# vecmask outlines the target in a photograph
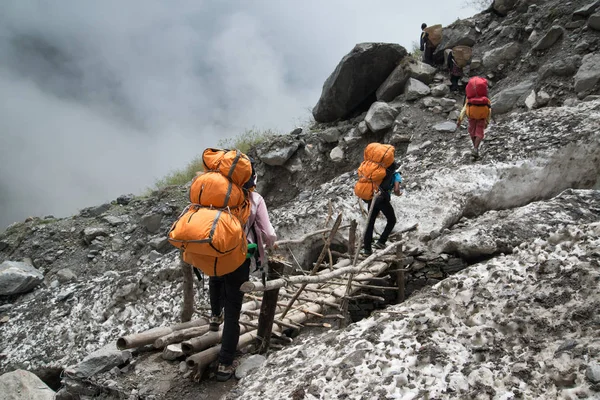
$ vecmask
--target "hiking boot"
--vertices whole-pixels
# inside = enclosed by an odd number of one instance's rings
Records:
[[[219,364],[216,376],[217,381],[222,382],[224,382],[230,379],[235,373],[236,368],[238,363],[235,361],[230,365]]]
[[[385,244],[379,243],[381,242],[377,242],[372,246],[376,249],[380,250],[385,248],[386,247]]]
[[[220,325],[223,321],[223,314],[221,313],[222,314],[218,316],[214,316],[210,317],[209,322],[209,330],[215,332],[219,330],[219,327]]]
[[[368,249],[364,249],[364,247],[360,252],[360,254],[364,256],[368,256],[372,255],[372,250]]]
[[[471,152],[472,157],[476,158],[479,157],[479,153],[478,149],[473,148]]]

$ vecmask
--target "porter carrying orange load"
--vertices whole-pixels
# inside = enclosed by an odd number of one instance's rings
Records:
[[[372,199],[386,175],[386,169],[394,163],[394,156],[395,148],[391,145],[376,143],[371,143],[365,148],[364,155],[364,160],[358,168],[358,175],[359,179],[354,188],[355,194],[360,198],[367,201]]]

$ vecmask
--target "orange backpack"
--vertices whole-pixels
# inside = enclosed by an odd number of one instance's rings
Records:
[[[168,236],[171,244],[183,250],[183,259],[210,276],[221,276],[234,271],[244,262],[247,250],[247,244],[244,228],[251,211],[250,202],[242,186],[250,179],[252,172],[251,162],[246,155],[237,150],[222,150],[209,148],[203,152],[203,161],[206,172],[198,176],[192,183],[189,194],[191,203],[172,226]]]
[[[395,149],[392,145],[388,145],[377,143],[371,143],[365,148],[364,155],[364,160],[360,165],[358,169],[358,175],[359,179],[354,188],[355,194],[360,198],[367,201],[372,199],[386,175],[386,170],[394,161],[394,155]]]

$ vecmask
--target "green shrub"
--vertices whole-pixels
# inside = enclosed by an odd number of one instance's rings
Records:
[[[418,42],[414,41],[412,43],[412,50],[409,54],[412,58],[416,60],[421,61],[422,57],[422,52],[420,49],[420,45]]]
[[[260,130],[256,128],[250,128],[252,129],[247,129],[241,134],[233,138],[222,139],[218,142],[218,146],[222,148],[233,149],[237,149],[245,153],[246,153],[252,148],[259,144],[264,142],[271,137],[276,136],[276,132],[270,129]]]

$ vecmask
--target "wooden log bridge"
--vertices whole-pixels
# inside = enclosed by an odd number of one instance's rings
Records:
[[[398,298],[404,300],[404,270],[398,268],[403,257],[401,240],[389,244],[386,248],[375,252],[367,258],[358,260],[355,255],[355,245],[349,246],[347,258],[339,257],[337,264],[323,263],[327,254],[331,254],[329,247],[337,231],[346,227],[341,224],[341,217],[337,217],[332,229],[316,231],[323,234],[324,247],[317,262],[309,275],[282,276],[285,263],[279,263],[273,259],[268,260],[272,271],[266,284],[254,280],[246,282],[240,288],[247,295],[242,307],[242,315],[240,319],[240,337],[238,349],[256,343],[255,351],[262,353],[268,352],[271,340],[286,343],[291,341],[284,333],[290,331],[297,331],[306,326],[332,327],[329,322],[338,320],[341,327],[348,316],[345,309],[348,301],[360,298],[366,301],[382,301],[381,297],[371,294],[359,293],[365,290],[398,291]],[[117,346],[120,350],[150,345],[159,350],[173,344],[181,343],[181,359],[185,358],[187,366],[194,369],[196,379],[201,377],[206,367],[218,358],[222,331],[208,331],[208,318],[199,318],[168,327],[153,328],[147,331],[118,338]],[[382,286],[380,276],[392,267],[398,279],[392,288]],[[372,280],[377,284],[368,284]],[[310,234],[304,237],[315,236]]]

